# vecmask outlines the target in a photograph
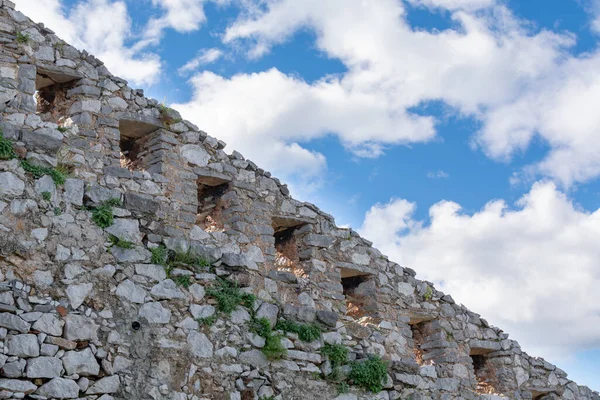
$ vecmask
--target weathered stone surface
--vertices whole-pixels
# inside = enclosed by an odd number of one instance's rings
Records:
[[[188,162],[193,165],[202,167],[207,165],[209,160],[210,160],[210,156],[206,150],[202,147],[197,145],[192,145],[190,144],[182,146],[181,150],[181,154],[184,159]]]
[[[25,358],[30,357],[38,357],[39,355],[40,348],[37,337],[36,335],[26,334],[16,335],[9,338],[8,343],[8,354],[16,356]]]
[[[49,398],[64,399],[75,399],[79,397],[79,387],[75,381],[69,379],[65,379],[57,377],[41,386],[36,392],[36,396],[37,395]]]
[[[170,322],[171,316],[171,311],[167,308],[163,307],[161,303],[157,302],[153,302],[144,304],[140,309],[139,314],[140,317],[145,318],[151,323],[158,324],[165,324]]]
[[[20,332],[25,333],[29,331],[31,325],[18,316],[8,313],[0,313],[0,327],[4,327],[11,330],[15,330]]]
[[[25,187],[24,182],[11,172],[0,172],[0,197],[6,197],[19,196],[23,194]]]
[[[181,299],[186,298],[184,294],[177,286],[174,281],[170,279],[167,279],[162,281],[158,284],[151,288],[151,295],[158,299]]]
[[[0,379],[0,389],[19,393],[29,394],[36,390],[37,386],[32,383],[28,381],[17,380],[13,379]]]
[[[115,393],[119,390],[120,384],[120,380],[119,376],[113,376],[105,377],[99,380],[86,391],[87,395],[99,394],[108,393]]]
[[[67,288],[66,293],[72,308],[75,309],[79,308],[83,303],[90,293],[94,285],[90,283],[84,283],[86,284],[75,285],[71,285]]]
[[[266,356],[259,350],[252,350],[241,353],[239,356],[239,362],[249,365],[256,368],[265,368],[268,364],[268,360]]]
[[[273,304],[264,302],[259,308],[256,314],[256,318],[266,318],[269,322],[272,329],[277,322],[277,318],[279,313],[279,307]]]
[[[138,287],[135,283],[130,280],[126,280],[117,287],[116,294],[121,297],[122,297],[131,302],[139,304],[143,304],[147,295],[147,294],[142,288]]]
[[[29,378],[49,378],[60,377],[64,371],[62,362],[58,359],[53,357],[40,357],[27,360],[26,375]]]
[[[191,331],[187,337],[187,342],[190,348],[192,355],[199,358],[210,358],[213,356],[213,352],[214,346],[208,338],[204,333],[200,333],[196,331]]]
[[[65,339],[70,340],[97,340],[98,338],[97,334],[99,326],[90,318],[80,315],[70,314],[64,317],[65,322],[64,335]]]
[[[62,360],[66,374],[69,375],[77,374],[83,376],[94,376],[99,374],[100,367],[93,354],[89,348],[82,351],[70,351],[66,352]]]

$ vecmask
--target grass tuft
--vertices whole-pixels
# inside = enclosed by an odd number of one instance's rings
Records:
[[[277,323],[276,328],[285,332],[289,332],[296,333],[300,339],[305,342],[311,342],[320,338],[321,336],[321,330],[319,326],[312,324],[301,324],[296,322],[285,320],[281,320]]]
[[[240,289],[237,283],[228,281],[219,277],[214,285],[206,289],[206,294],[214,298],[217,302],[217,310],[226,314],[231,314],[240,304],[252,310],[256,298],[253,294],[243,293]]]
[[[45,201],[51,201],[52,194],[50,193],[52,192],[45,191],[41,193],[42,197]]]
[[[21,160],[21,166],[24,170],[32,175],[36,180],[46,175],[49,175],[57,186],[65,183],[67,176],[65,172],[56,168],[51,168],[36,166],[32,164],[26,160]]]
[[[153,264],[162,265],[166,265],[168,253],[167,249],[163,246],[161,244],[161,246],[154,248],[151,249],[151,263]]]
[[[14,145],[12,141],[3,137],[3,133],[0,129],[0,160],[10,160],[16,157],[16,153],[14,149]]]
[[[181,286],[185,288],[189,288],[190,284],[191,286],[191,281],[190,276],[186,275],[182,275],[174,277],[173,276],[173,281],[179,286]]]
[[[109,238],[110,241],[112,246],[114,246],[125,249],[131,249],[134,247],[134,243],[123,239],[118,237],[114,235],[110,235]]]
[[[213,325],[217,320],[218,318],[216,314],[213,315],[209,317],[201,318],[197,319],[197,320],[200,325],[209,327]]]
[[[387,363],[382,360],[379,356],[371,356],[368,360],[360,362],[353,362],[349,378],[355,385],[362,387],[374,393],[380,392],[383,388],[383,383],[387,375]]]
[[[25,44],[29,43],[31,39],[29,35],[29,34],[18,32],[16,36],[16,39],[17,43]]]
[[[345,365],[348,361],[348,349],[346,346],[339,344],[334,344],[326,343],[321,350],[321,354],[325,355],[331,363],[333,368],[339,367]]]

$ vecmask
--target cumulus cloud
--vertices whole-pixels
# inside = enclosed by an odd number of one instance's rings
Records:
[[[422,6],[430,8],[441,8],[449,10],[457,10],[461,9],[470,10],[474,10],[489,7],[495,4],[497,2],[494,0],[406,0],[414,6]]]
[[[172,105],[186,117],[203,127],[210,133],[223,139],[248,156],[267,168],[276,170],[278,174],[290,175],[299,172],[308,179],[318,177],[323,171],[325,160],[322,155],[305,149],[299,143],[336,132],[346,146],[355,150],[369,152],[377,151],[377,146],[371,145],[383,140],[387,143],[405,143],[429,140],[434,134],[432,118],[415,116],[392,107],[389,99],[382,98],[378,92],[358,91],[339,78],[330,77],[312,84],[285,74],[274,68],[260,73],[235,75],[229,79],[206,71],[196,75],[190,81],[194,89],[194,96],[188,103]]]
[[[125,44],[132,36],[130,20],[126,5],[123,1],[97,0],[89,0],[79,3],[68,11],[60,0],[16,0],[16,8],[35,21],[42,21],[60,37],[69,43],[82,50],[86,50],[103,60],[112,73],[129,80],[136,84],[144,84],[149,85],[155,82],[160,73],[161,63],[158,55],[137,50]]]
[[[367,212],[360,232],[393,259],[416,270],[420,278],[435,282],[437,287],[508,332],[532,354],[559,358],[575,351],[600,347],[600,294],[596,288],[600,285],[600,248],[597,243],[600,232],[600,209],[592,213],[581,210],[551,183],[539,181],[513,208],[501,200],[491,201],[478,212],[471,214],[463,213],[459,204],[448,201],[439,202],[429,209],[430,223],[414,219],[415,204],[402,199],[394,199],[386,204],[377,204]]]
[[[213,63],[220,59],[223,55],[223,53],[220,49],[214,48],[208,49],[203,49],[199,52],[197,56],[188,61],[185,65],[178,69],[178,74],[184,75],[192,72],[196,70],[202,66]]]
[[[377,96],[386,103],[390,113],[403,113],[430,100],[441,100],[454,109],[456,114],[475,118],[482,122],[482,129],[473,137],[472,144],[494,159],[508,161],[522,153],[538,136],[551,148],[544,158],[526,167],[519,175],[532,179],[545,175],[566,187],[578,182],[585,182],[600,176],[600,163],[595,155],[600,151],[600,136],[596,132],[598,113],[594,112],[600,101],[600,75],[597,68],[600,63],[600,50],[575,56],[569,52],[576,40],[574,34],[544,30],[532,31],[529,22],[517,19],[505,5],[491,0],[411,0],[412,5],[450,10],[454,28],[429,32],[415,29],[406,21],[409,10],[398,0],[367,2],[356,0],[304,1],[300,7],[294,0],[269,0],[263,8],[253,8],[228,27],[224,36],[225,43],[247,46],[249,57],[258,57],[268,53],[273,47],[290,39],[300,29],[312,29],[317,36],[316,45],[328,56],[341,60],[349,70],[338,81],[354,93]],[[355,143],[363,143],[355,149],[358,156],[377,156],[385,151],[385,145],[397,142],[388,135],[378,136],[367,130],[353,134]],[[342,138],[346,132],[335,131]]]

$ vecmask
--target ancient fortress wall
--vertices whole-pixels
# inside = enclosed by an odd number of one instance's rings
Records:
[[[426,282],[415,279],[415,272],[389,260],[356,233],[336,226],[332,217],[311,204],[294,200],[281,182],[238,153],[225,154],[225,145],[163,106],[111,75],[102,62],[60,40],[54,33],[17,12],[10,1],[0,0],[0,179],[0,398],[169,399],[173,400],[336,399],[600,399],[596,393],[569,380],[566,373],[542,359],[529,356],[503,332]]]

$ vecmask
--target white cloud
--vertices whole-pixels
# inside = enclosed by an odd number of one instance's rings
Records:
[[[338,81],[346,88],[352,88],[353,93],[379,97],[391,114],[400,113],[430,100],[440,100],[451,106],[459,115],[473,117],[482,121],[482,129],[473,139],[473,143],[491,157],[501,160],[509,160],[528,148],[536,136],[549,145],[550,150],[545,157],[524,169],[520,175],[531,177],[547,176],[566,186],[600,177],[600,162],[596,156],[600,150],[600,136],[596,131],[600,98],[600,50],[577,56],[569,55],[569,49],[575,42],[575,36],[566,32],[556,33],[545,30],[530,32],[528,21],[519,21],[508,8],[491,0],[412,0],[413,4],[434,8],[439,7],[450,9],[455,28],[430,32],[413,29],[406,21],[407,11],[399,0],[368,2],[357,0],[306,0],[300,4],[293,0],[269,0],[261,10],[253,9],[230,26],[223,37],[226,43],[248,45],[248,55],[257,57],[269,52],[275,46],[288,40],[300,29],[311,29],[317,34],[317,47],[331,57],[340,59],[349,70]],[[354,142],[363,145],[356,148],[358,156],[376,156],[382,153],[386,144],[395,143],[388,135],[374,135],[364,131],[353,133]],[[342,137],[346,136],[344,132],[337,132]]]
[[[422,6],[432,8],[442,8],[450,10],[460,10],[458,9],[472,10],[490,7],[497,2],[494,0],[406,0],[411,4],[415,6]]]
[[[429,172],[427,173],[427,177],[431,179],[446,179],[450,177],[449,174],[442,170],[440,170],[433,172]]]
[[[224,140],[263,166],[285,176],[299,173],[309,179],[318,178],[325,168],[325,160],[322,155],[305,149],[298,143],[336,133],[345,145],[355,150],[368,152],[377,151],[377,142],[400,143],[424,141],[433,137],[433,121],[429,118],[423,118],[408,114],[391,106],[389,99],[382,98],[378,92],[359,91],[342,80],[332,77],[310,84],[274,69],[263,72],[254,74],[240,74],[228,79],[209,72],[203,72],[190,79],[194,89],[194,96],[187,104],[172,104],[187,118],[202,126],[211,134]]]
[[[206,22],[206,16],[204,12],[204,0],[152,0],[152,5],[161,8],[164,12],[162,16],[151,18],[146,27],[145,40],[141,42],[142,46],[153,44],[157,44],[160,40],[165,29],[171,28],[181,33],[185,33],[198,30],[203,23]]]
[[[89,0],[79,3],[68,11],[64,5],[58,0],[15,0],[17,9],[35,21],[42,21],[60,37],[81,50],[85,49],[103,61],[114,74],[131,81],[136,84],[144,84],[149,85],[155,82],[161,70],[160,58],[155,54],[141,52],[125,45],[125,41],[131,37],[131,23],[125,3],[121,1],[99,0]]]
[[[183,75],[187,74],[196,70],[200,67],[209,64],[213,63],[220,59],[223,55],[222,51],[216,48],[211,48],[209,49],[202,49],[197,56],[190,60],[184,65],[178,69],[178,73]]]
[[[416,270],[420,278],[436,282],[437,287],[508,332],[532,354],[559,358],[575,351],[598,347],[600,343],[600,292],[596,289],[600,284],[600,248],[597,244],[600,233],[600,210],[590,213],[581,210],[552,184],[538,182],[512,209],[502,200],[492,201],[481,210],[471,215],[463,213],[459,204],[443,200],[429,209],[430,223],[414,220],[415,204],[402,199],[395,199],[386,204],[377,204],[367,213],[360,232],[393,259]]]

